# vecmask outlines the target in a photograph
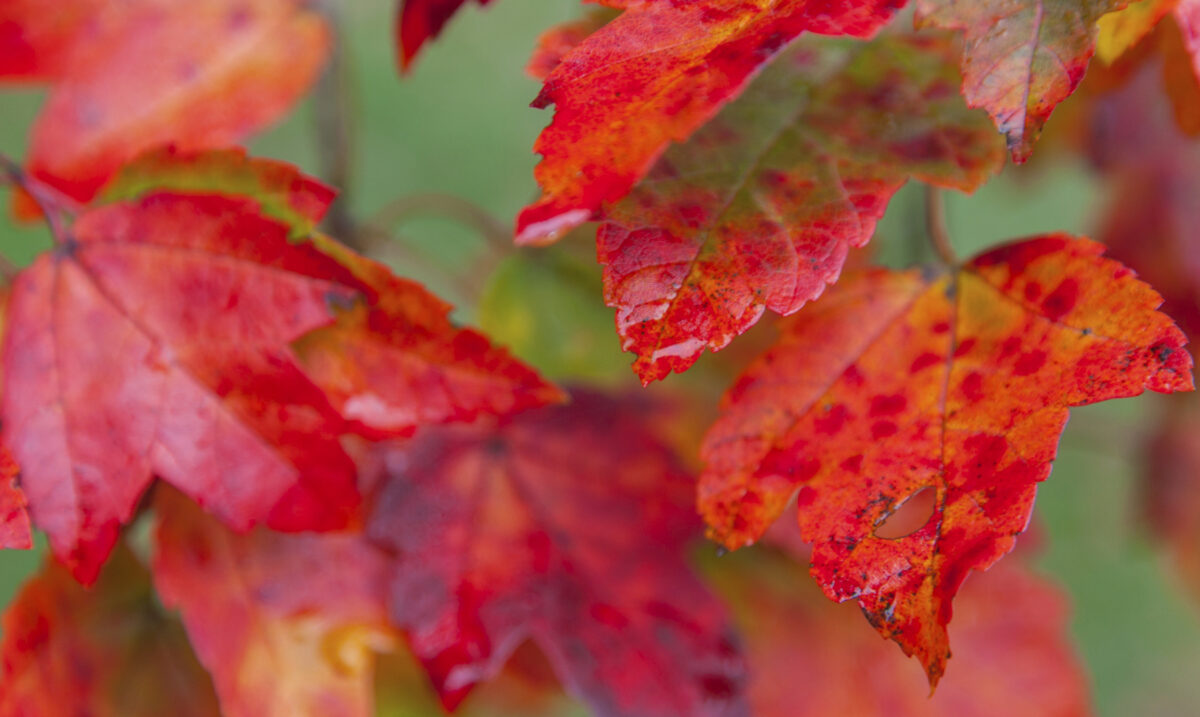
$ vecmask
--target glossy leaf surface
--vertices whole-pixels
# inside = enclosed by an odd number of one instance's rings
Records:
[[[1076,89],[1095,50],[1097,20],[1107,13],[1124,8],[1127,0],[916,0],[918,26],[933,26],[962,31],[965,44],[963,60],[963,93],[971,106],[985,108],[1007,140],[1014,161],[1023,162],[1030,156],[1035,140],[1054,108]]]
[[[622,198],[671,142],[681,141],[714,115],[721,105],[736,96],[757,69],[801,32],[868,37],[887,21],[905,0],[871,0],[867,2],[816,0],[705,0],[684,4],[653,0],[639,3],[611,2],[625,11],[568,53],[548,77],[534,107],[556,106],[554,119],[538,138],[534,149],[544,157],[535,171],[543,197],[522,211],[517,221],[518,241],[529,243],[551,241],[570,228],[591,219],[602,204]]]
[[[1161,392],[1192,389],[1191,364],[1183,334],[1157,309],[1162,299],[1121,264],[1101,257],[1102,247],[1088,240],[1052,234],[1007,245],[977,257],[953,274],[927,279],[916,273],[872,272],[842,284],[792,323],[778,344],[749,369],[725,397],[723,415],[706,436],[703,452],[708,467],[701,481],[700,506],[714,538],[733,549],[757,540],[796,494],[801,535],[814,547],[812,573],[832,600],[856,600],[877,629],[920,659],[933,683],[941,677],[949,651],[946,633],[953,597],[971,570],[984,570],[1010,550],[1028,522],[1037,483],[1047,478],[1069,407],[1138,394],[1147,388]],[[888,519],[908,499],[932,496],[929,517],[907,535],[888,532]]]
[[[0,714],[4,717],[150,717],[219,717],[211,682],[197,661],[179,624],[157,606],[148,573],[129,550],[122,548],[116,552],[97,583],[89,590],[78,584],[67,571],[50,560],[22,589],[3,617],[4,638],[0,650],[3,665],[3,686],[0,690]]]
[[[667,448],[650,436],[637,406],[577,392],[571,405],[518,415],[498,427],[429,429],[386,455],[387,474],[367,534],[397,555],[390,584],[390,615],[409,635],[414,652],[425,665],[448,707],[457,704],[472,686],[497,674],[519,644],[530,639],[545,653],[564,686],[602,715],[728,715],[744,713],[740,692],[742,666],[721,605],[688,568],[682,551],[700,527],[692,509],[693,482]]]
[[[810,37],[797,41],[755,80],[745,93],[684,144],[671,148],[630,195],[606,211],[597,238],[599,260],[605,265],[606,302],[617,309],[617,326],[625,349],[637,355],[634,368],[645,383],[690,367],[704,349],[719,350],[759,320],[765,309],[790,315],[839,277],[848,249],[867,243],[892,194],[911,178],[968,191],[980,186],[1003,161],[1003,149],[984,113],[967,109],[958,93],[959,78],[954,44],[943,36],[886,36],[869,43]]]
[[[261,530],[237,536],[178,493],[163,491],[156,502],[158,516],[157,549],[153,567],[155,583],[165,604],[178,609],[200,660],[212,674],[224,716],[229,717],[368,717],[374,714],[372,703],[372,649],[388,647],[392,639],[385,615],[383,599],[387,562],[385,556],[354,534],[287,535]]]

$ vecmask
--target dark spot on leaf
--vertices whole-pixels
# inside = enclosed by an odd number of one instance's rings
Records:
[[[1041,350],[1034,350],[1022,354],[1017,361],[1014,369],[1014,373],[1019,376],[1025,376],[1030,375],[1036,372],[1045,364],[1047,357],[1046,352]]]
[[[1077,280],[1073,278],[1066,278],[1042,303],[1042,309],[1047,317],[1056,321],[1073,309],[1078,299],[1079,288]]]
[[[891,436],[898,432],[898,428],[895,423],[888,421],[880,421],[872,424],[872,437],[877,440]]]

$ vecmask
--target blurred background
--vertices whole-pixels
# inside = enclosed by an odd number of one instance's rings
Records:
[[[354,111],[350,181],[345,198],[353,215],[366,219],[390,206],[403,216],[394,245],[375,248],[402,274],[419,279],[459,307],[458,318],[479,325],[550,375],[634,387],[638,384],[619,349],[610,310],[603,306],[589,232],[576,232],[555,252],[516,251],[463,220],[466,212],[448,200],[427,200],[430,195],[459,197],[490,214],[506,230],[518,209],[535,195],[533,142],[552,114],[528,108],[540,85],[523,73],[528,54],[542,30],[581,14],[580,6],[569,0],[496,0],[488,9],[466,6],[440,39],[424,49],[409,77],[397,76],[390,34],[394,0],[359,0],[345,3],[343,28]],[[1167,399],[1147,396],[1073,411],[1050,479],[1040,487],[1033,539],[1041,543],[1040,567],[1069,591],[1074,607],[1072,630],[1091,677],[1097,709],[1101,715],[1195,715],[1200,696],[1200,608],[1184,593],[1166,560],[1140,524],[1140,481],[1145,465],[1137,436],[1146,433]],[[1011,167],[974,196],[948,196],[948,224],[957,251],[963,256],[1000,241],[1048,231],[1091,233],[1105,212],[1108,191],[1078,158],[1046,148],[1026,167]],[[927,257],[920,188],[910,186],[896,196],[873,241],[879,259],[896,265]],[[313,173],[319,173],[313,102],[311,98],[285,121],[251,142],[252,153],[290,161]],[[0,97],[0,152],[22,159],[26,135],[43,97],[40,91],[6,89]],[[0,219],[0,251],[22,266],[50,244],[47,232],[39,226],[14,226],[5,211]],[[44,540],[34,552],[0,552],[0,603],[7,603],[40,558]],[[667,379],[716,396],[725,386],[703,382],[708,374],[699,366],[695,377]]]

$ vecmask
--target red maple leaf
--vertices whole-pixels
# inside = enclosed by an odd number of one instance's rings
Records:
[[[199,658],[213,676],[223,713],[229,717],[368,717],[373,714],[371,691],[371,650],[390,648],[393,638],[386,619],[383,598],[388,558],[356,535],[284,535],[260,529],[247,535],[236,535],[174,491],[162,491],[155,504],[158,521],[154,581],[166,606],[178,609]]]
[[[958,93],[955,49],[946,36],[886,36],[870,43],[802,37],[758,77],[742,95],[688,141],[669,150],[628,197],[605,210],[597,238],[599,260],[605,265],[605,299],[617,312],[617,325],[625,349],[638,355],[633,367],[645,383],[691,367],[704,349],[719,350],[758,321],[765,309],[790,315],[837,280],[849,249],[866,244],[891,197],[910,177],[970,192],[981,184],[1003,163],[1003,151],[985,115],[967,108]]]
[[[1005,135],[1014,161],[1022,162],[1029,158],[1035,140],[1054,108],[1072,93],[1084,75],[1095,48],[1098,21],[1104,14],[1123,8],[1128,0],[969,0],[916,0],[916,26],[932,26],[963,31],[965,42],[963,61],[963,92],[970,106],[985,108]]]
[[[36,524],[49,534],[52,549],[84,581],[92,580],[153,475],[173,483],[238,531],[262,522],[282,530],[335,529],[353,522],[358,501],[355,466],[338,441],[342,433],[405,434],[421,423],[456,420],[558,400],[558,391],[474,332],[450,325],[445,306],[418,285],[393,278],[385,269],[319,237],[316,241],[337,259],[306,243],[288,241],[296,229],[264,215],[264,207],[314,223],[332,195],[291,168],[228,152],[196,158],[197,173],[184,171],[191,155],[155,155],[118,181],[105,200],[144,188],[158,166],[162,185],[195,190],[228,180],[256,198],[160,191],[87,210],[78,216],[62,244],[19,274],[12,288],[5,345],[4,435],[25,471],[22,477]],[[424,384],[422,392],[404,392],[413,376]],[[304,338],[303,361],[291,343]],[[364,377],[372,393],[358,391]]]
[[[671,142],[680,142],[714,115],[720,106],[737,95],[756,70],[792,39],[804,31],[868,37],[884,24],[906,0],[872,0],[868,2],[813,0],[759,0],[749,3],[713,0],[683,4],[662,1],[631,3],[618,0],[607,4],[625,11],[568,53],[550,75],[533,106],[556,106],[554,119],[539,137],[534,149],[544,157],[535,172],[544,196],[522,211],[517,221],[518,241],[529,243],[553,240],[566,230],[591,219],[602,204],[622,198]]]
[[[688,568],[682,552],[699,527],[692,509],[693,482],[667,448],[649,436],[636,406],[577,392],[571,405],[525,413],[492,427],[431,429],[386,454],[387,472],[368,526],[368,537],[396,553],[390,588],[390,614],[395,624],[407,631],[415,654],[426,666],[446,705],[454,707],[476,683],[496,675],[520,643],[530,639],[546,654],[563,684],[601,714],[634,715],[727,714],[740,711],[741,660],[728,632],[724,609]]]
[[[918,273],[874,272],[846,281],[804,313],[726,395],[722,416],[706,436],[703,453],[709,467],[701,480],[700,505],[713,537],[731,548],[756,541],[796,494],[801,535],[814,546],[812,573],[832,600],[856,600],[879,631],[919,657],[935,684],[949,654],[945,629],[951,615],[951,600],[970,570],[984,570],[1010,550],[1028,522],[1037,483],[1047,477],[1069,407],[1153,390],[1163,392],[1192,389],[1191,364],[1183,334],[1157,309],[1162,298],[1120,264],[1101,257],[1102,247],[1088,240],[1052,235],[1011,244],[980,255],[950,275],[927,279]],[[884,537],[879,532],[900,505],[931,491],[932,515],[909,535]]]
[[[116,551],[97,582],[90,590],[78,584],[65,569],[51,560],[24,585],[4,614],[1,650],[3,688],[0,692],[0,717],[80,717],[160,717],[166,713],[180,717],[220,717],[210,680],[196,659],[179,624],[157,605],[147,571],[127,548]]]
[[[765,551],[711,562],[707,574],[733,610],[745,640],[750,673],[749,698],[757,717],[825,717],[829,715],[886,715],[890,717],[1006,717],[1035,714],[1050,717],[1080,717],[1091,714],[1087,676],[1069,642],[1067,600],[1061,592],[1031,572],[1008,562],[969,581],[955,603],[955,671],[943,681],[935,695],[906,661],[869,632],[860,629],[861,613],[849,605],[834,606],[823,600],[817,587],[788,559]]]

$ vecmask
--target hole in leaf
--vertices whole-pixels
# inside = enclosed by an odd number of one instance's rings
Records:
[[[889,513],[883,516],[876,524],[873,536],[883,539],[896,539],[905,537],[918,530],[926,524],[934,513],[936,500],[936,491],[931,487],[925,487],[901,502]]]

